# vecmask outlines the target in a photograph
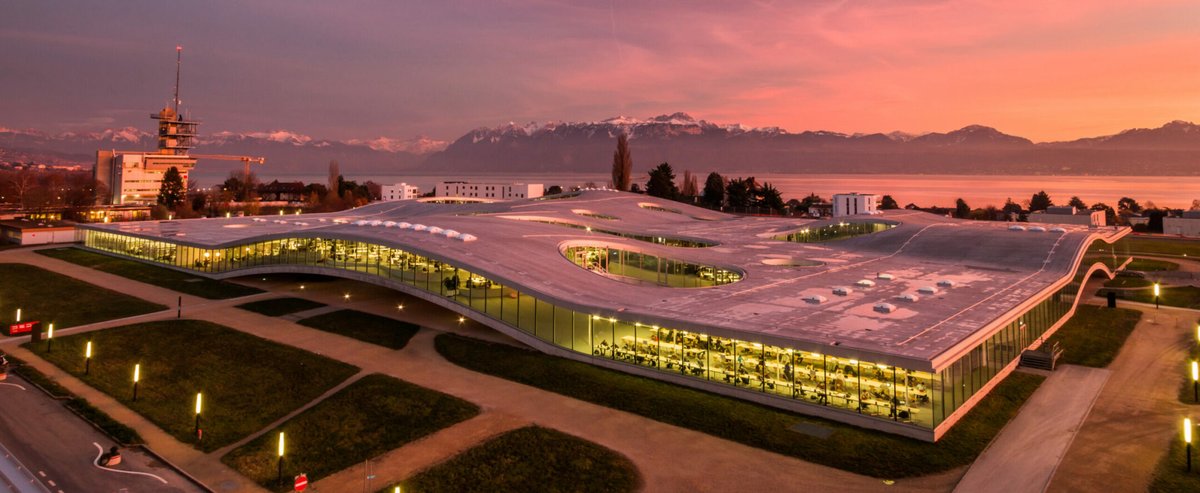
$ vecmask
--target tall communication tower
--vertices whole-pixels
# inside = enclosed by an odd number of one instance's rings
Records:
[[[169,155],[187,155],[189,150],[194,146],[194,142],[198,129],[199,121],[185,120],[179,112],[180,99],[179,95],[182,47],[177,45],[177,68],[173,103],[171,107],[166,107],[156,114],[151,114],[151,118],[158,121],[158,153]]]

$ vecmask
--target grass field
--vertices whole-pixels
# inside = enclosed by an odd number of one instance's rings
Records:
[[[51,352],[47,352],[45,344],[27,344],[23,346],[141,414],[181,441],[194,443],[194,402],[197,391],[204,394],[201,426],[205,433],[199,448],[209,452],[244,437],[313,399],[355,373],[356,367],[305,351],[276,343],[209,322],[193,320],[169,320],[138,324],[56,338]],[[132,376],[135,363],[142,366],[138,401],[132,401]],[[84,345],[90,340],[94,343],[90,375],[85,375]]]
[[[510,431],[473,448],[443,463],[421,472],[400,485],[405,493],[442,492],[581,492],[635,492],[642,481],[634,464],[622,455],[588,441],[550,429],[533,426]],[[385,493],[393,492],[394,485],[379,491]]]
[[[1125,268],[1129,270],[1146,272],[1165,271],[1174,271],[1179,270],[1180,266],[1178,263],[1167,261],[1153,259],[1135,258]]]
[[[225,299],[261,293],[259,289],[227,282],[209,279],[165,268],[139,262],[96,253],[76,248],[39,249],[35,253],[96,269],[101,271],[207,299]]]
[[[971,463],[1040,384],[1044,377],[1021,373],[1012,374],[996,387],[941,440],[934,444],[792,413],[743,401],[618,372],[506,345],[479,341],[451,334],[441,334],[436,339],[437,350],[450,361],[463,367],[631,413],[808,461],[862,474],[891,479],[931,474]],[[833,433],[826,439],[790,431],[790,426],[807,423],[830,429]]]
[[[0,268],[0,323],[6,325],[14,322],[17,308],[22,308],[22,321],[39,320],[43,322],[43,331],[48,323],[55,323],[56,329],[150,313],[166,309],[167,307],[107,289],[31,265],[11,263],[1,263]]]
[[[1127,276],[1122,275],[1106,281],[1104,283],[1104,287],[1125,288],[1143,288],[1152,286],[1154,282],[1151,280],[1139,277]]]
[[[1128,251],[1136,253],[1155,254],[1196,257],[1200,255],[1200,240],[1190,240],[1178,238],[1135,236],[1129,236],[1121,241],[1128,246]]]
[[[1070,320],[1048,339],[1048,345],[1058,341],[1064,350],[1060,363],[1072,364],[1100,368],[1107,367],[1116,356],[1126,340],[1136,326],[1141,317],[1141,311],[1118,308],[1113,309],[1097,306],[1080,304]]]
[[[1193,437],[1192,463],[1193,468],[1191,473],[1186,472],[1186,462],[1185,445],[1182,439],[1182,428],[1173,436],[1167,454],[1157,465],[1149,490],[1153,493],[1193,492],[1200,491],[1200,452],[1197,448],[1197,438]]]
[[[1190,405],[1200,405],[1195,397],[1193,381],[1190,377],[1191,372],[1190,367],[1192,361],[1200,361],[1200,350],[1195,342],[1189,344],[1188,354],[1185,360],[1180,363],[1180,372],[1187,376],[1181,383],[1178,396],[1179,402]],[[1200,446],[1200,433],[1198,433],[1196,445]],[[1193,332],[1190,337],[1197,337]],[[1200,326],[1200,320],[1196,323]],[[1200,460],[1196,463],[1200,466]],[[1196,459],[1200,459],[1199,454]],[[1199,448],[1196,452],[1200,452]]]
[[[348,309],[336,311],[300,320],[299,324],[394,349],[402,349],[419,329],[418,325],[389,318]]]
[[[357,381],[273,430],[222,457],[222,461],[263,486],[278,491],[291,491],[291,477],[305,471],[311,478],[323,478],[345,468],[382,454],[479,414],[478,406],[463,400],[384,375],[372,374]],[[284,477],[288,479],[285,489],[277,484],[277,441],[279,432],[284,432],[286,449]]]
[[[269,316],[281,316],[293,313],[320,308],[326,306],[325,304],[301,298],[289,297],[284,297],[258,301],[237,305],[238,308]]]
[[[1164,286],[1161,290],[1160,305],[1196,309],[1200,309],[1200,288],[1189,286]],[[1118,289],[1113,291],[1117,293],[1117,298],[1127,300],[1151,304],[1155,303],[1155,298],[1151,289],[1124,290]],[[1108,289],[1101,289],[1097,291],[1097,296],[1107,296]]]

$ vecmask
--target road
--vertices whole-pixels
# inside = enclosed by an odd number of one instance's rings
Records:
[[[0,460],[0,492],[102,493],[173,492],[203,492],[198,487],[152,456],[139,449],[122,449],[122,465],[111,469],[98,467],[94,463],[102,448],[106,450],[114,444],[96,429],[17,375],[10,373],[9,378],[0,385]]]

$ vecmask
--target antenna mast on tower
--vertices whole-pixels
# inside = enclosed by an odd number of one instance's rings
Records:
[[[178,114],[179,98],[180,75],[181,67],[181,53],[182,49],[181,45],[177,45],[176,49],[177,51],[177,69],[175,85],[173,110]]]

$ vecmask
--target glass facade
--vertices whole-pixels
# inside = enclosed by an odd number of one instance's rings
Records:
[[[708,241],[687,239],[622,232],[566,222],[540,219],[531,219],[509,216],[500,216],[510,219],[562,226],[597,233],[616,236],[646,242],[675,247],[696,248],[701,248],[714,246],[718,243]]]
[[[490,318],[560,348],[604,359],[763,394],[790,401],[825,407],[932,431],[1028,347],[1040,339],[1071,307],[1092,261],[1101,261],[1113,268],[1124,264],[1117,247],[1093,258],[1091,245],[1082,270],[1074,280],[1007,324],[974,349],[939,372],[929,372],[728,337],[657,326],[571,309],[496,281],[470,269],[405,250],[367,242],[328,238],[284,238],[220,248],[199,248],[98,230],[80,229],[81,241],[89,248],[201,273],[221,273],[271,265],[295,265],[347,270],[380,277],[401,283],[469,308],[478,316]],[[607,262],[635,269],[658,266],[647,270],[657,275],[673,269],[669,261],[601,247],[580,247],[567,256],[582,254],[587,262]]]
[[[668,287],[688,288],[717,286],[740,281],[743,275],[736,271],[710,266],[684,262],[659,256],[605,246],[568,246],[563,253],[567,258],[577,265],[598,274],[623,277],[642,282]]]
[[[811,228],[806,228],[786,234],[775,236],[773,239],[801,243],[815,243],[836,240],[880,232],[893,228],[896,224],[877,222],[863,222],[847,223],[844,222]]]

